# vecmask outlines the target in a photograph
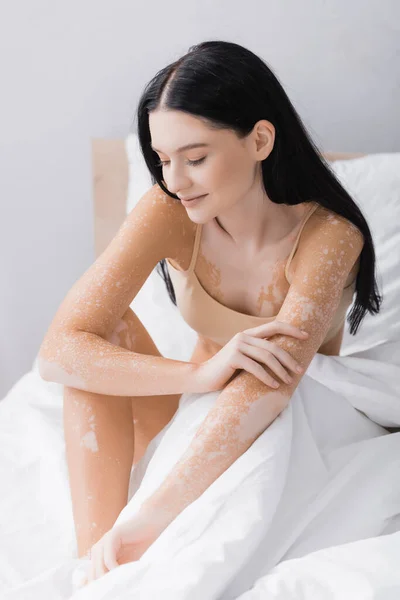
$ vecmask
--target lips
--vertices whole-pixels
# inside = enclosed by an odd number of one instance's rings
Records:
[[[188,202],[195,199],[202,197],[203,196],[193,196],[195,197],[187,198],[183,198],[180,200],[187,202]]]
[[[182,204],[185,205],[190,206],[195,204],[200,201],[208,195],[206,194],[204,194],[204,195],[192,198],[191,200],[185,200],[181,199]]]

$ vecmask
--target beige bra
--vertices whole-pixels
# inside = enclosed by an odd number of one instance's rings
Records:
[[[207,293],[200,283],[194,271],[200,244],[202,224],[198,224],[196,230],[193,253],[189,267],[186,271],[177,269],[166,258],[169,274],[175,290],[177,306],[186,323],[199,334],[223,346],[238,332],[274,320],[277,315],[268,317],[261,317],[249,315],[229,308],[219,302]],[[330,328],[322,344],[324,344],[333,338],[340,330],[345,320],[347,310],[352,301],[356,284],[356,276],[352,283],[345,287],[337,310],[335,314]],[[318,207],[318,203],[312,202],[313,206],[304,217],[293,247],[285,265],[285,276],[289,284],[288,271],[292,259],[295,252],[303,229],[308,219]]]

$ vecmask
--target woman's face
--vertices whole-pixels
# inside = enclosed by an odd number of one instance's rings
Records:
[[[255,150],[257,149],[252,132],[245,138],[240,140],[232,130],[212,130],[199,119],[182,111],[158,110],[149,113],[149,124],[153,149],[162,163],[163,179],[168,190],[182,199],[208,194],[205,198],[193,206],[185,206],[190,220],[200,223],[208,222],[245,198],[253,186],[261,186],[261,179],[256,178],[258,161]],[[196,147],[179,151],[181,147],[189,144],[206,144],[201,147]]]

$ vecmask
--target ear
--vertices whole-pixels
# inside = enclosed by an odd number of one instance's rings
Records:
[[[273,150],[275,139],[275,128],[273,124],[267,120],[264,119],[257,122],[253,129],[254,145],[254,157],[256,161],[262,161],[266,159]]]

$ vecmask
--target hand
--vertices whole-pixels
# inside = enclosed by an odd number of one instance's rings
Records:
[[[222,389],[232,376],[236,369],[244,369],[266,384],[275,389],[274,380],[266,371],[261,363],[265,364],[286,383],[287,372],[282,365],[286,366],[298,375],[296,367],[300,366],[292,356],[278,345],[270,342],[265,339],[276,334],[284,334],[304,340],[308,338],[308,332],[304,336],[301,330],[290,324],[274,320],[274,321],[237,333],[221,350],[208,360],[199,364],[196,370],[192,392],[203,393]]]
[[[150,517],[150,513],[140,512],[126,522],[116,525],[102,536],[100,540],[92,546],[90,555],[91,563],[87,583],[99,578],[120,565],[132,562],[137,561],[158,537],[164,528],[159,524],[157,525],[155,519]]]

